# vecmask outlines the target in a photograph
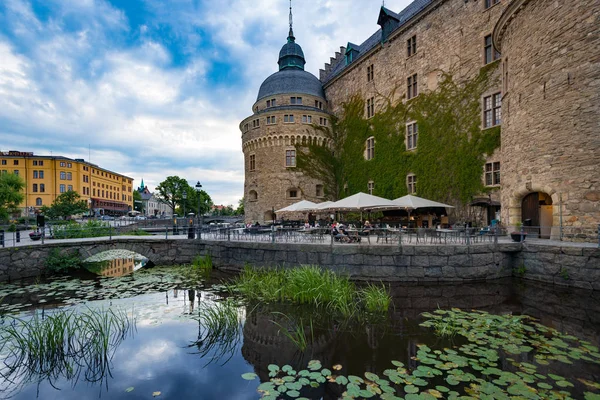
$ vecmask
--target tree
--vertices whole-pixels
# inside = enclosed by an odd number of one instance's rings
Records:
[[[196,213],[198,209],[198,203],[200,200],[200,209],[201,213],[206,213],[212,207],[212,201],[209,195],[204,191],[197,192],[186,180],[177,176],[168,177],[156,187],[156,192],[155,196],[170,207],[174,213],[177,211],[183,214],[183,208],[188,212],[192,212]],[[183,195],[184,191],[186,194],[186,200]]]
[[[72,190],[70,190],[59,195],[54,201],[50,207],[46,206],[42,207],[42,212],[51,219],[59,218],[66,219],[76,214],[81,214],[89,210],[86,200],[80,200],[80,194]]]
[[[20,176],[13,174],[2,174],[0,177],[0,220],[7,219],[9,215],[17,211],[18,211],[18,206],[23,202],[25,197],[22,190],[25,188],[25,181]]]
[[[143,212],[143,206],[141,194],[138,190],[134,190],[133,192],[134,208],[135,211]]]
[[[242,216],[240,215],[244,215],[244,198],[243,198],[239,200],[237,209],[235,211],[235,215]]]

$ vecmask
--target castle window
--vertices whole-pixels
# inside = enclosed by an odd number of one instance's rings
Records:
[[[66,191],[66,186],[64,184],[60,184],[60,189],[59,187],[60,193],[65,193]]]
[[[484,124],[484,128],[489,128],[501,124],[501,93],[496,93],[489,96],[484,97],[483,101],[484,103],[484,112],[483,116]]]
[[[495,5],[500,3],[500,0],[485,0],[485,9],[487,9]]]
[[[38,184],[33,184],[32,191],[35,192],[33,193],[38,192]]]
[[[374,66],[372,63],[371,65],[367,67],[367,82],[369,82],[373,81],[374,77]]]
[[[284,123],[294,123],[294,115],[284,115]]]
[[[72,174],[71,172],[67,172],[66,177],[67,180],[72,180]]]
[[[33,160],[33,166],[37,166],[38,165],[38,161],[37,160]]]
[[[14,160],[13,163],[15,165],[19,165],[19,161],[18,160]]]
[[[44,165],[44,161],[42,160],[39,161],[39,166],[43,166]]]
[[[62,171],[60,173],[60,179],[62,180],[66,180],[66,172]]]
[[[302,118],[302,123],[310,123],[308,124],[312,123],[312,116],[310,115],[303,115]]]
[[[406,144],[407,150],[411,150],[416,149],[417,145],[418,135],[418,127],[416,122],[412,123],[410,123],[406,125]]]
[[[369,181],[368,184],[368,194],[373,195],[374,189],[374,183],[373,181]]]
[[[285,166],[288,167],[295,167],[296,165],[296,151],[294,150],[286,150],[286,159]]]
[[[298,190],[294,188],[295,189],[289,189],[287,193],[288,194],[288,198],[296,198],[300,197],[298,195],[299,191]]]
[[[321,109],[322,111],[323,107],[323,103],[321,101],[315,100],[315,108]]]
[[[256,167],[256,163],[255,154],[251,154],[250,156],[249,154],[249,171],[254,171]]]
[[[417,52],[417,48],[416,35],[413,35],[412,37],[407,40],[407,57],[411,57],[413,55]]]
[[[257,201],[258,199],[258,195],[256,191],[255,190],[251,190],[249,193],[249,200],[252,201]]]
[[[1,160],[1,165],[7,165],[7,160]]]
[[[366,145],[365,158],[366,160],[370,160],[374,158],[374,149],[375,141],[374,137],[369,137],[366,141]]]
[[[276,123],[276,116],[267,116],[266,121],[267,121],[267,125],[277,124]]]
[[[407,99],[411,99],[417,96],[418,94],[417,74],[413,74],[413,75],[407,78]]]
[[[39,185],[40,191],[40,193],[44,193],[45,191],[45,183],[44,185],[43,183]]]
[[[65,167],[66,165],[66,163],[65,162],[61,162],[59,163],[60,167]]]
[[[290,103],[293,104],[298,105],[302,105],[302,97],[291,97],[290,99]]]
[[[38,179],[38,172],[39,171],[35,170],[33,172],[33,179]]]
[[[36,197],[36,206],[42,206],[43,202],[42,204],[42,199],[38,197],[37,199]]]
[[[67,163],[67,167],[70,168],[72,167],[72,163]]]
[[[367,99],[367,118],[370,118],[374,116],[374,97],[370,97],[372,98]]]
[[[485,185],[488,186],[500,185],[500,162],[495,162],[491,163],[485,163]]]
[[[277,106],[276,105],[276,99],[271,99],[266,101],[266,107],[268,108]]]
[[[323,185],[319,184],[317,184],[316,187],[316,197],[323,197],[324,193],[323,192]]]
[[[319,120],[319,124],[322,126],[327,126],[327,119],[322,117],[320,117]]]
[[[249,128],[249,124],[247,122],[244,126],[244,132],[248,132]]]
[[[44,172],[45,171],[41,170],[39,172],[39,179],[44,179]]]
[[[253,120],[253,128],[258,128],[260,125],[260,119],[257,119]]]
[[[68,185],[67,188],[68,191],[72,191],[73,190],[73,186],[72,185]]]
[[[488,64],[494,61],[499,59],[501,57],[500,53],[493,48],[492,39],[492,34],[485,36],[484,41],[484,50],[485,64]]]
[[[416,184],[417,186],[417,180],[416,175],[412,174],[408,174],[410,175],[407,175],[407,181],[406,179],[408,192],[409,194],[413,194],[417,193]]]

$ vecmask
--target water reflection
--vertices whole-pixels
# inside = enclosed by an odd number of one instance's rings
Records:
[[[128,275],[141,268],[144,266],[143,261],[132,258],[125,258],[121,259],[115,259],[103,262],[95,263],[89,263],[85,267],[89,270],[96,273],[101,276],[108,277],[118,277]]]

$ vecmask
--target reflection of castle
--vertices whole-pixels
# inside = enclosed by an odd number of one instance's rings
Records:
[[[109,260],[106,265],[101,268],[100,274],[101,276],[110,277],[118,277],[126,275],[131,273],[138,268],[136,268],[137,266],[141,267],[141,261],[137,261],[133,258],[128,258],[124,259],[117,259]]]

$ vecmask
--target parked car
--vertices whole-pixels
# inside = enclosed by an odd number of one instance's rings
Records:
[[[112,220],[116,219],[112,216],[108,215],[103,215],[99,218],[104,221]]]

